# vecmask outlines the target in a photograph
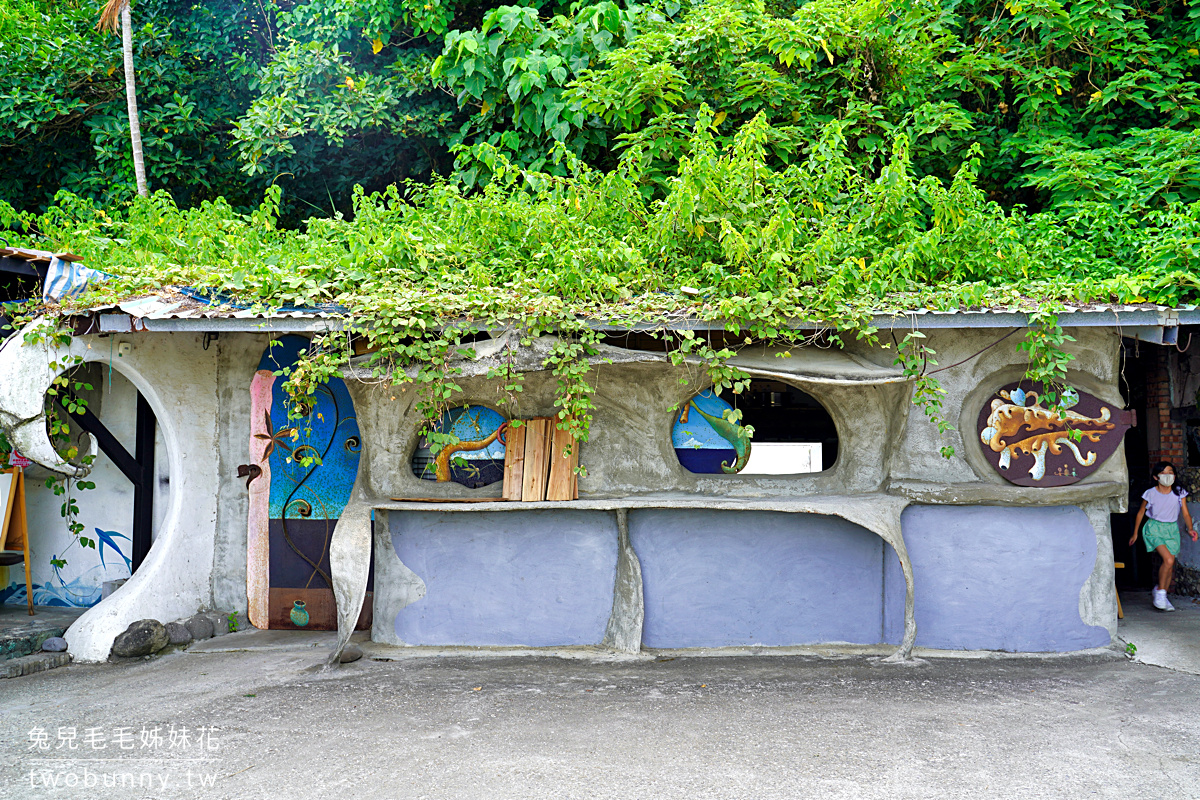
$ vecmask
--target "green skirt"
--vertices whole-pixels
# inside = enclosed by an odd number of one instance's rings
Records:
[[[1142,528],[1143,537],[1147,551],[1152,552],[1160,545],[1165,545],[1168,551],[1173,555],[1179,555],[1181,541],[1177,523],[1167,523],[1152,519],[1147,519]]]

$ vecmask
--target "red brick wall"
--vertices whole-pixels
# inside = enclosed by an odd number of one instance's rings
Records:
[[[1171,408],[1169,362],[1169,351],[1167,347],[1153,347],[1147,374],[1147,414],[1151,419],[1146,420],[1148,434],[1149,456],[1151,464],[1161,460],[1171,461],[1182,469],[1185,459],[1185,435],[1182,423],[1171,419]]]

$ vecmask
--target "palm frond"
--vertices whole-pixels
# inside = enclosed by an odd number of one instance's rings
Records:
[[[128,6],[130,0],[107,0],[101,12],[99,21],[97,25],[97,30],[115,33],[118,29],[121,12]]]

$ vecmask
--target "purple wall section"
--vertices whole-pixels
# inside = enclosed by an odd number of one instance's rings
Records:
[[[903,628],[904,581],[894,551],[869,531],[838,518],[794,513],[640,509],[629,512],[631,541],[642,565],[645,605],[644,646],[656,648],[899,642]],[[400,559],[426,583],[427,595],[398,613],[394,628],[403,642],[426,645],[593,645],[601,642],[612,606],[617,550],[616,519],[607,511],[392,512],[393,544]],[[1080,591],[1096,560],[1095,534],[1085,514],[1076,507],[1026,508],[923,506],[906,509],[901,522],[915,572],[918,645],[936,648],[1023,651],[1069,651],[1105,645],[1110,640],[1106,629],[1083,624],[1078,612]]]
[[[1063,652],[1107,645],[1111,641],[1106,628],[1083,624],[1078,611],[1080,592],[1096,561],[1096,535],[1084,512],[1076,507],[1021,508],[1003,507],[913,506],[902,512],[902,532],[914,568],[917,645],[935,648],[998,650],[1020,652]],[[885,580],[887,595],[886,627],[888,642],[899,642],[903,627],[904,580],[894,552],[889,547]]]
[[[510,512],[407,512],[390,514],[392,541],[400,560],[426,583],[426,596],[398,612],[394,627],[401,640],[414,645],[511,645],[542,646],[598,644],[602,640],[611,610],[617,558],[617,531],[614,516],[608,512],[568,511],[518,511]]]
[[[839,518],[778,512],[639,510],[629,514],[631,540],[642,564],[645,602],[644,646],[653,648],[708,647],[747,645],[792,645],[827,642],[878,643],[882,635],[883,543],[877,535]]]

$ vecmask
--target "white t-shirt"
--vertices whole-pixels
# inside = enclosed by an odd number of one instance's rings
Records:
[[[1187,491],[1181,489],[1181,493],[1177,495],[1173,490],[1166,493],[1160,492],[1156,486],[1145,491],[1142,497],[1148,504],[1147,514],[1150,518],[1157,521],[1168,523],[1176,523],[1179,517],[1183,498],[1187,496]]]

